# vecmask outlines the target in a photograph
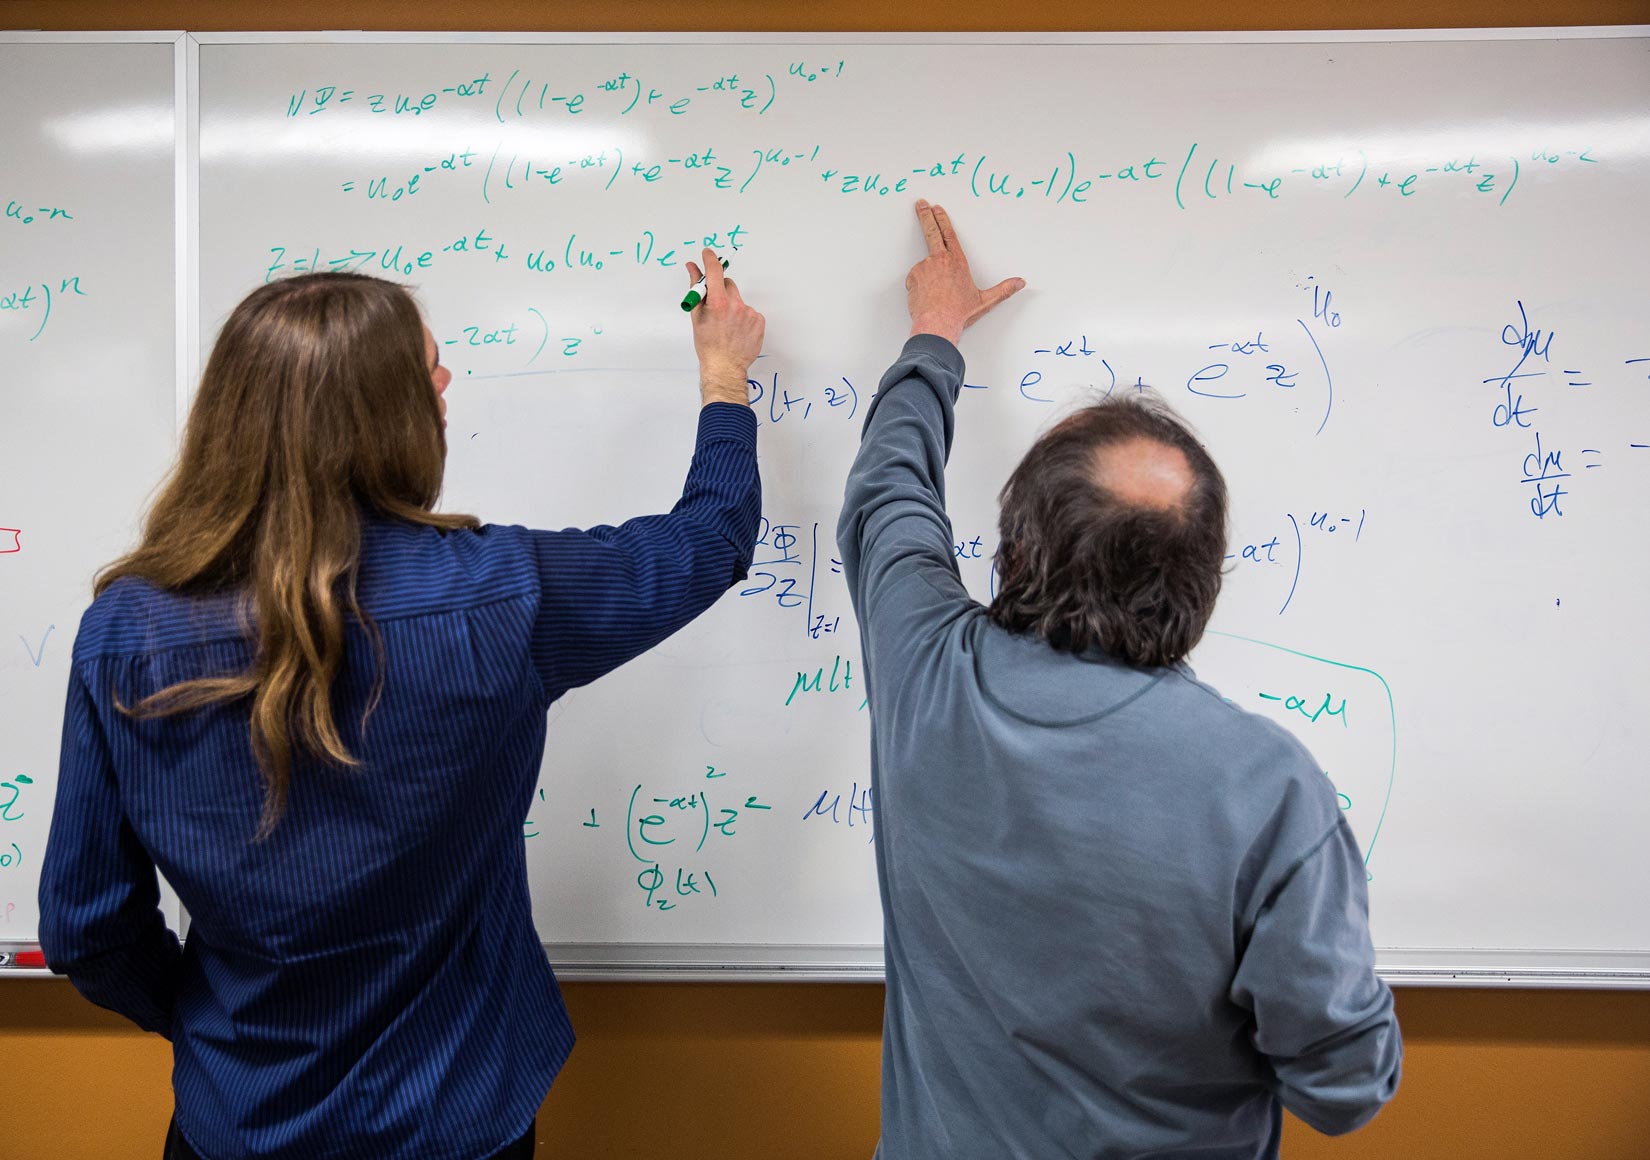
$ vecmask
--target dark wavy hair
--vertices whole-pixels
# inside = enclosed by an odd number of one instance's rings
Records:
[[[1001,492],[997,594],[989,609],[990,620],[1011,632],[1035,634],[1056,649],[1080,653],[1094,646],[1132,667],[1158,667],[1180,662],[1198,642],[1213,612],[1221,584],[1226,542],[1227,500],[1225,482],[1207,451],[1165,403],[1137,394],[1088,406],[1062,421],[1033,444]],[[1104,484],[1107,449],[1142,440],[1180,452],[1189,468],[1190,484],[1180,501],[1164,507],[1144,506],[1121,497]]]

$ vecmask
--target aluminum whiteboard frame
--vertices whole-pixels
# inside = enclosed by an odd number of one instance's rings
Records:
[[[1642,38],[1650,35],[1650,24],[1439,29],[1411,29],[1190,32],[794,32],[394,32],[355,30],[204,32],[187,34],[199,44],[315,43],[412,44],[445,43],[519,45],[556,44],[839,44],[1120,45],[1163,44],[1408,42]]]
[[[1521,28],[1403,29],[1211,32],[776,32],[379,32],[356,30],[297,32],[60,32],[0,31],[0,43],[171,43],[175,44],[175,223],[177,427],[181,431],[200,371],[203,332],[199,295],[199,50],[202,45],[267,44],[466,44],[527,45],[588,44],[756,44],[1065,45],[1402,43],[1650,38],[1650,24]],[[593,944],[544,944],[559,978],[569,981],[773,981],[881,983],[884,978],[882,947],[869,945]],[[1406,948],[1378,949],[1378,975],[1393,985],[1481,988],[1650,989],[1650,967],[1628,966],[1650,953],[1522,950],[1425,951]],[[1507,952],[1554,961],[1553,967],[1499,968],[1496,957]],[[54,978],[50,970],[6,969],[0,978]],[[1624,965],[1575,968],[1560,965],[1560,960],[1584,957]]]
[[[560,981],[738,982],[813,982],[883,983],[885,976],[882,947],[869,945],[783,944],[755,947],[726,944],[546,944],[545,949]],[[1645,956],[1631,952],[1598,952],[1591,956],[1601,965],[1584,969],[1561,965],[1509,968],[1496,966],[1497,951],[1386,951],[1393,962],[1377,964],[1377,974],[1391,985],[1464,988],[1650,990],[1650,972],[1639,966]],[[1559,961],[1577,958],[1579,953],[1526,950],[1515,951],[1526,961],[1547,956]],[[1616,957],[1624,962],[1618,967],[1607,965]]]

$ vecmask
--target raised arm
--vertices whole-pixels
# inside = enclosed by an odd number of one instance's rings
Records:
[[[765,330],[764,317],[746,304],[733,280],[725,278],[713,251],[703,252],[704,268],[686,263],[690,283],[706,277],[706,296],[692,314],[694,344],[700,367],[701,408],[693,460],[679,501],[668,514],[640,517],[615,527],[531,533],[542,593],[531,646],[535,664],[550,699],[597,678],[659,643],[706,609],[748,570],[759,522],[761,501],[756,459],[756,422],[748,404],[747,374],[761,348]]]
[[[849,476],[837,534],[845,575],[870,658],[877,638],[889,631],[897,638],[894,647],[923,622],[968,599],[956,567],[951,527],[945,508],[944,473],[954,431],[955,405],[965,367],[957,345],[966,327],[1025,285],[1013,277],[983,291],[975,285],[966,257],[945,210],[920,200],[915,208],[929,253],[909,273],[906,283],[912,331],[902,355],[884,377],[865,421],[861,447]]]

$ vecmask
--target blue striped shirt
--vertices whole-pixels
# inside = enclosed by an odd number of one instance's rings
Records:
[[[522,827],[542,764],[548,705],[660,642],[714,602],[749,566],[760,509],[753,414],[745,407],[716,403],[701,410],[696,450],[681,500],[670,513],[609,527],[551,532],[496,526],[457,533],[374,519],[365,525],[357,593],[383,641],[383,699],[361,726],[380,668],[365,630],[352,623],[333,708],[358,769],[295,760],[286,815],[268,840],[254,843],[264,787],[250,750],[246,701],[167,718],[134,721],[114,707],[190,677],[244,671],[252,659],[233,596],[191,599],[121,580],[95,601],[81,622],[68,694],[56,806],[41,884],[42,940],[49,963],[91,1000],[173,1040],[177,1124],[186,1140],[210,1160],[269,1156],[329,1160],[478,1160],[521,1136],[573,1046],[574,1034],[531,916]],[[193,922],[182,952],[157,907],[156,867],[176,889]]]

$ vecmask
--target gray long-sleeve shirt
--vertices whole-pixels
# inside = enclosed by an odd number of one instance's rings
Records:
[[[885,923],[886,978],[881,1155],[886,1158],[1256,1158],[1277,1156],[1283,1105],[1321,1132],[1342,1133],[1365,1123],[1396,1090],[1402,1050],[1390,992],[1374,973],[1363,862],[1323,769],[1283,728],[1231,705],[1184,667],[1137,671],[1095,652],[1077,657],[996,627],[964,590],[956,566],[943,486],[964,363],[950,342],[928,335],[911,338],[872,402],[837,533],[861,634],[871,714],[876,853]]]

